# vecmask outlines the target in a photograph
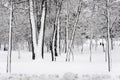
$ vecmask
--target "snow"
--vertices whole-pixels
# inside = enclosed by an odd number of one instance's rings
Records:
[[[103,79],[100,78],[106,77],[109,79],[108,80],[112,80],[111,76],[114,78],[116,78],[117,75],[117,79],[120,79],[120,53],[119,55],[120,46],[117,45],[111,53],[112,68],[111,72],[108,72],[107,63],[106,61],[105,63],[105,53],[103,53],[101,45],[100,47],[99,45],[96,52],[94,48],[93,47],[92,62],[89,62],[89,50],[88,46],[85,46],[84,48],[84,52],[81,54],[80,50],[79,50],[81,47],[78,48],[78,50],[73,50],[74,54],[75,54],[74,59],[74,61],[69,62],[65,62],[65,54],[60,55],[62,56],[57,57],[57,61],[56,62],[52,62],[50,53],[46,53],[45,55],[45,59],[43,60],[40,59],[34,60],[31,59],[31,52],[27,52],[23,51],[20,52],[21,56],[20,60],[19,58],[18,60],[18,53],[17,51],[13,51],[12,54],[12,70],[11,74],[13,74],[17,75],[17,73],[19,78],[20,74],[28,74],[28,76],[32,75],[39,75],[43,74],[48,75],[56,75],[63,76],[63,78],[66,73],[70,72],[70,74],[77,74],[82,78],[78,78],[82,80],[88,80],[85,78],[89,78],[93,79],[92,80],[97,80],[98,77],[98,80],[105,80]],[[6,72],[7,51],[0,51],[0,74],[1,72],[0,78],[2,74],[3,76],[7,73]],[[11,76],[15,77],[12,75],[11,75]],[[95,78],[96,79],[94,79],[91,78]],[[5,80],[4,78],[3,80]],[[66,78],[65,80],[67,80]],[[94,76],[95,75],[97,76]],[[86,79],[83,79],[84,78]]]

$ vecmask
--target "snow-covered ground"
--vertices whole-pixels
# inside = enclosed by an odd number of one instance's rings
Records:
[[[112,78],[108,76],[116,77],[117,75],[117,79],[113,79],[116,80],[120,80],[120,56],[119,49],[120,51],[120,46],[115,46],[115,49],[112,51],[111,52],[112,69],[110,73],[109,71],[108,73],[107,62],[105,62],[105,53],[103,53],[102,48],[101,46],[98,47],[96,52],[94,48],[93,47],[92,62],[89,61],[89,49],[86,45],[84,48],[84,51],[81,55],[80,48],[76,50],[73,50],[74,54],[74,61],[69,62],[65,62],[65,56],[63,53],[61,56],[57,57],[57,61],[56,62],[52,62],[50,53],[46,53],[45,55],[45,59],[44,60],[38,59],[33,61],[31,58],[31,53],[29,52],[20,51],[21,57],[22,58],[18,59],[18,53],[17,51],[13,51],[12,54],[12,74],[15,74],[19,77],[21,75],[17,75],[17,74],[21,74],[23,76],[22,74],[28,74],[29,76],[34,74],[39,75],[43,74],[50,75],[48,74],[59,75],[63,75],[68,72],[69,72],[80,75],[79,76],[79,77],[81,76],[85,78],[96,78],[94,79],[89,79],[92,80],[112,80]],[[7,52],[1,51],[0,52],[0,74],[1,72],[0,80],[8,80],[6,79],[1,79],[1,76],[5,76],[2,74],[6,74],[7,76],[6,72]],[[106,77],[107,75],[108,79],[100,79],[98,78],[105,77]],[[81,80],[90,80],[88,79],[82,79],[78,78]],[[94,76],[95,74],[96,76],[96,77]],[[15,75],[11,75],[13,76]]]

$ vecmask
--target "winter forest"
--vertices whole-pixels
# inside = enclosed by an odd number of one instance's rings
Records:
[[[0,80],[58,80],[120,80],[120,51],[119,53],[120,47],[120,0],[0,0]],[[62,77],[59,76],[62,75]]]

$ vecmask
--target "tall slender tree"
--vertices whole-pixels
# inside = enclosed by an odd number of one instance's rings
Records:
[[[38,47],[39,51],[42,56],[43,59],[44,57],[44,43],[45,29],[45,25],[46,15],[47,1],[45,0],[43,0],[42,5],[42,11],[41,20],[41,24],[38,38]]]
[[[11,59],[12,45],[12,27],[13,13],[13,2],[14,1],[10,0],[10,9],[9,7],[10,13],[10,19],[9,24],[10,22],[9,27],[10,25],[9,30],[9,48],[7,58],[7,73],[11,73]]]
[[[109,10],[110,6],[110,1],[108,0],[106,1],[106,5],[107,17],[107,48],[108,60],[108,70],[110,73],[111,69],[111,64],[110,51],[110,14]]]
[[[69,47],[68,43],[69,39],[68,34],[69,34],[68,30],[69,24],[69,11],[68,0],[67,2],[67,7],[66,5],[67,9],[67,23],[65,27],[65,31],[66,29],[65,34],[65,53],[67,53],[68,49],[68,45]]]
[[[53,26],[54,27],[52,39],[52,50],[53,54],[52,52],[53,57],[51,57],[55,59],[52,59],[53,61],[56,60],[56,55],[57,57],[60,53],[60,14],[63,1],[64,0],[58,1],[56,0],[54,1],[56,6],[55,11],[55,18]]]
[[[31,30],[32,36],[31,34],[32,38],[32,42],[33,46],[32,46],[34,50],[32,50],[33,52],[34,55],[35,53],[34,57],[36,55],[37,57],[37,35],[36,37],[37,32],[35,23],[35,19],[34,15],[35,17],[34,13],[33,0],[29,0],[30,12],[30,18]]]
[[[71,51],[72,45],[73,47],[74,38],[76,30],[76,27],[78,23],[80,14],[82,9],[82,0],[80,0],[79,3],[77,13],[77,15],[74,26],[73,25],[73,29],[71,39],[69,43],[69,47],[66,55],[66,61],[70,61],[70,53],[72,53],[72,58],[74,58],[74,56],[72,52]]]
[[[30,5],[30,18],[32,30],[32,39],[34,47],[34,52],[35,50],[36,57],[40,57],[41,54],[42,58],[44,58],[44,54],[43,56],[44,52],[44,39],[45,25],[46,11],[47,5],[47,1],[46,0],[42,0],[42,5],[41,3],[42,7],[42,10],[41,13],[42,11],[41,15],[40,24],[42,24],[38,27],[40,27],[39,31],[38,28],[36,26],[35,14],[34,13],[34,8],[33,3],[34,5],[33,0],[29,0],[29,5],[30,3],[29,7]],[[38,34],[37,36],[37,32],[38,30]],[[36,6],[38,6],[37,4]],[[38,38],[38,42],[37,40]]]

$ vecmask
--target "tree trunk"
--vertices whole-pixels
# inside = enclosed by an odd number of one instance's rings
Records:
[[[32,55],[32,59],[35,60],[37,52],[35,52],[34,42],[33,39],[34,41],[32,33],[33,29],[32,31],[32,24],[31,26],[31,41],[29,41],[29,47],[31,42],[31,45]],[[36,47],[37,49],[37,44]]]
[[[37,35],[37,32],[35,24],[35,18],[34,15],[35,17],[34,12],[33,8],[34,10],[33,5],[33,0],[29,0],[30,12],[30,18],[31,30],[32,38],[33,44],[34,52],[37,56],[37,37],[36,39]]]
[[[83,41],[82,39],[81,50],[81,55],[83,52],[83,44],[84,46]]]
[[[106,46],[105,57],[105,62],[107,62],[108,56],[107,58],[108,54],[107,52],[108,48],[107,50],[108,47],[107,46],[108,44],[106,39]]]
[[[31,41],[32,53],[32,59],[35,60],[35,49],[34,48],[33,41]]]
[[[93,32],[92,26],[90,26],[90,44],[89,51],[90,49],[90,54],[89,59],[91,63],[92,60],[92,44],[93,34],[92,30]]]
[[[46,0],[44,0],[43,5],[42,13],[41,20],[41,27],[39,33],[38,44],[39,54],[42,55],[42,60],[44,57],[44,41],[45,29],[45,25],[46,11],[46,7],[47,5]]]
[[[78,6],[77,16],[75,22],[74,27],[73,25],[73,30],[70,42],[69,43],[68,51],[67,52],[66,57],[66,61],[70,61],[70,54],[71,50],[70,49],[72,48],[74,40],[75,35],[76,27],[78,23],[80,14],[81,12],[82,3],[83,2],[79,1],[80,6]],[[72,54],[72,56],[73,56],[73,55]]]
[[[111,50],[113,50],[114,49],[113,38],[111,38]]]
[[[68,16],[67,19],[67,25],[65,27],[65,53],[67,53],[68,49],[68,45],[69,41],[68,36],[69,33],[68,32],[69,20]]]
[[[22,58],[21,57],[20,52],[21,48],[20,50],[21,46],[20,43],[17,43],[18,47],[18,59]]]
[[[52,61],[54,61],[54,57],[52,45],[53,44],[51,40],[50,42],[50,46],[51,56]]]
[[[58,54],[57,53],[57,49],[56,51],[57,47],[57,37],[56,39],[57,35],[57,31],[55,23],[54,25],[53,36],[52,38],[51,49],[52,61],[56,61],[56,57]]]
[[[65,30],[66,37],[65,35],[66,43],[66,49],[65,47],[66,51],[67,54],[68,50],[68,45],[69,47],[68,43],[69,39],[68,35],[69,37],[68,33],[69,34],[68,30],[69,24],[69,13],[68,9],[69,11],[68,6],[68,1],[67,4],[67,25],[65,27],[66,32]]]
[[[90,49],[89,47],[90,51],[90,63],[92,60],[92,34],[91,32],[90,44]]]
[[[60,22],[58,17],[58,21],[57,30],[57,54],[61,55],[60,54]]]
[[[55,62],[56,60],[57,55],[58,57],[57,49],[57,45],[58,47],[57,42],[57,28],[56,26],[55,38],[55,43],[54,47],[55,51]]]
[[[10,5],[10,21],[9,34],[9,48],[7,58],[7,73],[11,73],[11,58],[12,46],[12,26],[13,14],[13,7],[12,0],[11,0]]]
[[[55,39],[56,35],[57,30],[56,32],[56,27],[54,23],[54,28],[52,40],[52,61],[55,61],[56,56],[55,55],[56,52],[55,51],[56,46],[55,45],[55,40],[56,38]]]
[[[65,45],[64,43],[65,48],[64,46],[64,52],[67,53],[67,40],[66,35],[67,31],[66,33],[66,27],[65,29],[65,43],[64,41]]]
[[[73,30],[71,38],[69,45],[69,46],[66,56],[66,61],[70,61],[70,54],[71,50],[70,49],[72,48],[74,39],[76,28],[77,24],[79,20],[79,18],[80,12],[77,16],[77,18],[75,24],[73,28]]]
[[[108,60],[108,70],[110,73],[111,69],[111,64],[110,51],[110,18],[109,7],[108,7],[110,3],[109,0],[107,0],[106,4],[107,10],[107,29],[108,27],[107,32],[107,48]]]
[[[31,49],[31,43],[32,42],[28,41],[28,50],[30,53]]]

